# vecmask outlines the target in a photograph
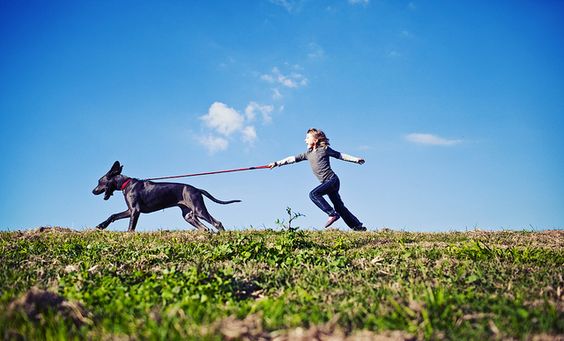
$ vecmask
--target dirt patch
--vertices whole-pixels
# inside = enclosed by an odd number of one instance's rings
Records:
[[[544,334],[540,334],[536,335],[530,336],[530,340],[535,341],[560,341],[564,340],[564,335],[562,334],[558,335]]]
[[[257,315],[248,315],[244,320],[240,320],[232,316],[220,321],[218,328],[219,331],[226,340],[272,340],[272,337],[268,333],[263,330],[261,317]]]
[[[222,320],[218,324],[216,328],[226,340],[261,340],[284,341],[328,340],[335,341],[369,340],[384,341],[393,341],[416,340],[416,337],[402,331],[386,331],[379,333],[375,333],[367,330],[357,331],[348,335],[337,323],[338,315],[332,320],[324,324],[311,326],[307,328],[300,327],[292,329],[280,330],[268,332],[263,329],[262,322],[262,318],[257,314],[247,316],[244,320],[240,320],[232,316]]]
[[[19,313],[24,314],[32,321],[37,322],[43,320],[44,314],[49,313],[59,314],[68,320],[72,321],[75,325],[80,326],[85,324],[90,325],[92,324],[91,314],[77,302],[72,302],[57,294],[34,287],[19,298],[11,302],[8,308],[8,314],[12,316]]]
[[[62,232],[66,233],[71,232],[78,232],[74,230],[69,228],[60,227],[56,227],[42,226],[32,231],[33,234],[33,232],[38,233],[58,233]]]
[[[367,330],[357,331],[347,336],[341,329],[328,329],[323,325],[321,326],[313,326],[307,329],[302,328],[298,328],[286,331],[272,333],[276,335],[271,339],[274,341],[304,341],[308,340],[333,341],[357,341],[361,340],[380,341],[395,341],[416,340],[416,338],[406,332],[400,331],[387,331],[380,333],[375,333]]]

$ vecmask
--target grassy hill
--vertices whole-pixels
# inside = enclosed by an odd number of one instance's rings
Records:
[[[337,339],[387,337],[391,339],[484,339],[505,338],[556,339],[564,337],[564,231],[528,232],[488,232],[442,233],[307,231],[245,231],[214,234],[163,231],[151,233],[81,232],[53,228],[40,231],[0,233],[0,333],[7,339],[84,339],[260,339],[323,339],[331,336]]]

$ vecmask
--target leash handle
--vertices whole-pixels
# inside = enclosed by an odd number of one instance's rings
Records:
[[[200,173],[196,173],[180,175],[168,176],[160,177],[148,178],[144,180],[160,180],[178,178],[188,177],[199,176],[216,174],[234,172],[244,171],[269,168],[268,164],[263,166],[259,166],[244,168],[233,169],[208,172]]]

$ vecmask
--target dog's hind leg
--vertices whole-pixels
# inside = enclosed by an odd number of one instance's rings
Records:
[[[208,211],[205,205],[203,198],[201,194],[198,193],[191,196],[191,201],[194,207],[195,216],[202,219],[211,224],[220,232],[225,230],[221,222],[212,217]]]
[[[102,230],[106,228],[113,222],[117,220],[126,218],[131,216],[131,213],[129,209],[127,210],[119,213],[113,214],[103,222],[96,226],[96,228]]]
[[[225,231],[225,229],[220,221],[217,220],[211,216],[205,207],[203,212],[199,212],[198,216],[214,226],[218,231]]]
[[[199,230],[207,232],[211,232],[209,228],[202,223],[195,215],[189,222],[194,226],[196,226]]]
[[[198,229],[198,230],[203,231],[209,232],[209,229],[202,223],[198,220],[194,213],[194,211],[186,206],[181,205],[180,208],[181,208],[184,219],[190,224]]]

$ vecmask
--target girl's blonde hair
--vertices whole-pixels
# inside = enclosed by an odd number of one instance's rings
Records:
[[[330,145],[329,140],[326,136],[324,132],[315,128],[309,128],[307,132],[308,134],[312,134],[313,138],[317,140],[316,143],[316,147],[326,147]]]

